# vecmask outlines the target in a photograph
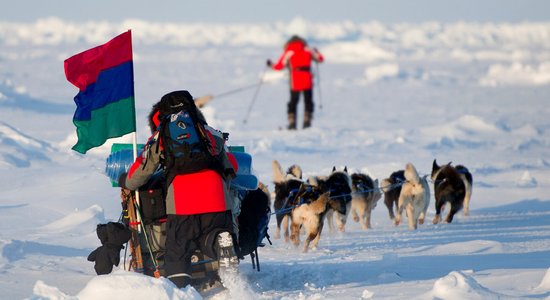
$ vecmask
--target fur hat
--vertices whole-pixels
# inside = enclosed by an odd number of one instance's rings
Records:
[[[198,121],[206,125],[207,125],[206,119],[200,110],[195,106],[194,99],[188,91],[183,90],[181,91],[175,91],[167,94],[162,97],[158,102],[154,104],[148,116],[148,124],[152,133],[156,131],[160,123],[160,118],[159,120],[160,113],[164,108],[160,107],[164,105],[163,103],[168,103],[176,101],[180,101],[185,102],[187,109],[191,110],[196,117]]]

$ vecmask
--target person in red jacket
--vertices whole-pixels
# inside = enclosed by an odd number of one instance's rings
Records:
[[[192,96],[186,91],[175,91],[162,97],[161,102],[172,97],[183,98],[186,104],[191,105],[198,119],[204,126],[212,142],[212,146],[219,159],[220,166],[216,170],[207,168],[192,173],[176,174],[168,184],[166,196],[167,228],[165,247],[166,249],[164,265],[166,276],[179,288],[185,287],[192,282],[191,257],[197,248],[209,257],[218,259],[221,270],[235,271],[238,266],[238,259],[234,245],[233,221],[230,206],[231,201],[228,188],[228,181],[235,177],[235,168],[227,156],[224,134],[208,126],[203,116],[194,104]],[[153,133],[141,154],[135,161],[127,173],[121,174],[118,181],[119,185],[123,188],[135,191],[149,179],[162,165],[165,156],[163,144],[158,130],[160,109],[158,102],[149,115]]]
[[[314,111],[313,92],[312,93],[313,86],[311,68],[311,64],[312,60],[320,63],[324,61],[322,54],[315,48],[309,48],[306,41],[300,37],[294,34],[287,42],[284,47],[284,51],[276,63],[272,64],[271,60],[267,59],[267,65],[273,69],[279,71],[288,68],[290,75],[290,100],[287,107],[288,121],[288,129],[292,130],[296,129],[296,119],[297,105],[299,101],[300,93],[303,93],[305,106],[304,113],[303,128],[307,128],[311,126]]]

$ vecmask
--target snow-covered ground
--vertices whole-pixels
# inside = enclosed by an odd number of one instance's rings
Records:
[[[194,96],[214,94],[214,101],[203,109],[212,125],[230,133],[230,145],[244,145],[253,156],[256,174],[272,188],[271,163],[275,158],[285,167],[298,162],[307,176],[328,174],[333,166],[361,170],[380,180],[411,161],[422,175],[430,173],[433,160],[466,165],[473,174],[474,184],[470,217],[459,213],[453,223],[433,225],[430,221],[411,232],[405,225],[393,227],[381,199],[373,214],[373,229],[364,230],[350,219],[345,233],[329,233],[326,226],[317,250],[306,254],[280,240],[259,250],[262,272],[254,271],[248,259],[241,262],[239,279],[230,283],[230,291],[212,298],[227,299],[550,299],[550,63],[550,23],[420,23],[416,24],[350,23],[313,23],[300,18],[288,23],[222,24],[155,23],[142,21],[72,23],[52,18],[30,23],[0,23],[0,221],[0,299],[201,299],[195,289],[177,290],[166,279],[155,279],[118,269],[112,274],[98,277],[85,257],[100,244],[95,233],[96,224],[118,219],[120,208],[118,193],[103,173],[109,146],[94,149],[84,157],[69,149],[77,141],[72,119],[76,89],[65,80],[62,60],[101,43],[130,28],[133,33],[138,140],[145,141],[148,129],[145,120],[150,106],[166,93],[178,89],[189,89]],[[326,62],[318,67],[314,127],[293,132],[278,129],[286,123],[287,79],[284,74],[265,70],[265,59],[276,59],[286,38],[295,32],[303,35],[326,56]],[[256,99],[253,84],[264,78]],[[427,220],[434,217],[433,194]],[[269,230],[274,234],[274,217]],[[224,94],[247,86],[239,92]]]

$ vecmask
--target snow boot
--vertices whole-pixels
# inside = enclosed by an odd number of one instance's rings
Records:
[[[313,113],[311,112],[305,112],[304,114],[303,129],[305,129],[311,127],[311,122],[313,117]]]
[[[235,250],[233,239],[229,232],[225,231],[218,234],[216,242],[217,251],[219,266],[220,270],[225,270],[233,272],[237,272],[238,268],[239,260]]]
[[[296,114],[294,113],[289,113],[288,116],[288,125],[287,129],[292,130],[296,130]]]

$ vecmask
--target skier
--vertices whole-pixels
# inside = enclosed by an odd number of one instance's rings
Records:
[[[166,253],[164,263],[165,275],[180,289],[192,283],[191,257],[197,248],[208,256],[219,259],[220,270],[235,272],[238,267],[238,258],[235,251],[231,210],[229,204],[227,181],[236,175],[225,149],[225,139],[224,134],[208,126],[204,117],[197,108],[190,93],[186,91],[175,91],[163,96],[160,102],[154,106],[151,115],[156,128],[141,154],[133,164],[127,174],[123,173],[119,178],[119,186],[131,190],[136,190],[150,178],[160,166],[164,166],[168,182],[166,199],[167,215]],[[177,106],[187,107],[186,112],[206,129],[218,164],[184,173],[180,166],[187,166],[194,161],[178,161],[179,157],[168,152],[168,139],[163,132],[161,120],[174,119],[177,114],[166,115],[162,113],[164,107],[173,108]],[[167,162],[169,156],[176,161]],[[183,128],[187,127],[177,123],[178,127]]]
[[[288,130],[296,130],[296,120],[297,106],[301,92],[303,93],[305,106],[303,124],[304,129],[310,127],[312,121],[314,109],[313,96],[312,90],[313,86],[311,68],[311,60],[320,63],[324,61],[322,54],[315,48],[309,48],[306,41],[300,37],[294,34],[287,42],[284,47],[284,51],[275,65],[271,60],[267,59],[267,66],[279,71],[287,67],[290,73],[290,100],[287,107],[288,121]]]

